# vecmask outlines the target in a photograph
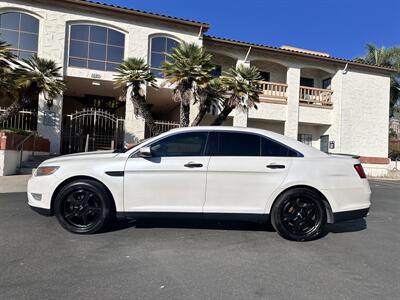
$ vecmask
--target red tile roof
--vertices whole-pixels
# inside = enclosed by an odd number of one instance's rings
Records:
[[[116,11],[128,13],[132,14],[137,15],[145,16],[160,19],[166,21],[188,25],[190,26],[203,27],[204,31],[208,29],[210,25],[209,24],[197,21],[180,18],[177,17],[160,14],[139,10],[121,6],[96,1],[88,0],[64,0],[65,2],[78,4],[95,7],[106,9],[112,9]]]

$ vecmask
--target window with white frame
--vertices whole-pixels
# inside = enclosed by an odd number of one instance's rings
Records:
[[[8,12],[0,14],[0,39],[4,41],[9,44],[12,52],[19,58],[30,58],[32,55],[37,54],[38,48],[39,23],[38,19],[28,14],[17,12]]]
[[[96,25],[84,24],[74,24],[70,26],[69,43],[69,57],[68,66],[73,67],[104,71],[115,71],[124,59],[125,35],[122,33],[106,27]]]
[[[298,141],[299,141],[307,145],[312,146],[312,134],[300,134],[302,133],[298,134]]]
[[[179,45],[179,41],[169,37],[165,36],[153,36],[150,41],[150,50],[149,61],[150,69],[154,76],[162,78],[163,74],[161,70],[163,62],[167,61],[168,58],[167,53],[172,53],[172,50]]]

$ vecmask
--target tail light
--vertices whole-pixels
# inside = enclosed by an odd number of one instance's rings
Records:
[[[363,178],[361,179],[367,178],[367,177],[363,168],[361,164],[355,164],[354,167],[360,177],[361,178]]]

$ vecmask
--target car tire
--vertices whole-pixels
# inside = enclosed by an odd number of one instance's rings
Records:
[[[294,188],[280,195],[276,200],[271,211],[271,223],[280,236],[286,239],[294,241],[307,241],[314,240],[320,237],[324,232],[323,228],[326,223],[326,213],[324,205],[320,195],[315,191],[305,188]]]
[[[107,189],[99,182],[92,180],[78,180],[67,184],[67,185],[62,188],[56,197],[54,205],[54,211],[57,218],[62,227],[73,233],[82,234],[92,234],[100,231],[106,227],[111,220],[113,214],[111,202],[112,200]]]

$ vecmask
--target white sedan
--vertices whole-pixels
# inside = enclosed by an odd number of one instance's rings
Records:
[[[239,219],[251,217],[261,221],[270,221],[278,233],[284,238],[301,241],[314,239],[322,235],[324,224],[365,217],[368,213],[371,193],[369,185],[360,162],[352,157],[329,155],[285,136],[259,129],[228,127],[197,127],[172,130],[150,139],[126,151],[114,152],[109,151],[75,154],[50,159],[42,163],[28,183],[28,203],[34,210],[49,215],[55,215],[64,228],[75,233],[93,233],[102,229],[114,218],[134,218],[150,214],[188,214]]]

